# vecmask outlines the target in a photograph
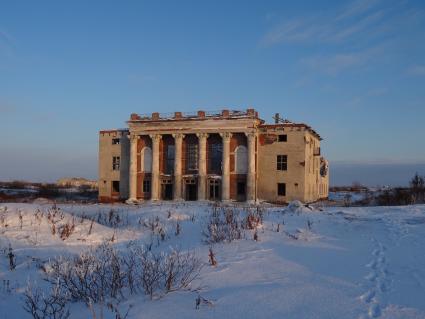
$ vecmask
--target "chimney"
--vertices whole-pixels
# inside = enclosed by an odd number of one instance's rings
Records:
[[[138,114],[134,113],[133,112],[130,116],[130,120],[139,120],[140,118]]]
[[[160,118],[159,113],[158,112],[154,112],[153,114],[152,112],[152,120],[159,120]]]
[[[248,108],[247,111],[247,115],[250,116],[255,116],[255,109],[251,108]]]
[[[197,113],[198,118],[205,118],[206,114],[205,115],[205,111],[199,110]]]
[[[222,111],[222,117],[227,118],[228,118],[230,113],[229,114],[229,110],[225,110],[227,109],[223,110]]]
[[[182,117],[182,112],[174,112],[174,119],[181,119]]]
[[[280,114],[279,113],[275,113],[274,120],[275,118],[275,124],[278,124],[280,120]]]

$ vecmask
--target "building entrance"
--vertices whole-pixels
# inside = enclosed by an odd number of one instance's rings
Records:
[[[188,201],[196,201],[197,199],[197,186],[196,179],[187,179],[185,182],[185,199]]]

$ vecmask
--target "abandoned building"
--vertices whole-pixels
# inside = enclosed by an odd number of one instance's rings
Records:
[[[245,111],[237,111],[223,110],[219,112],[210,112],[200,111],[193,113],[176,112],[172,114],[153,113],[149,115],[131,114],[127,129],[101,130],[99,136],[99,200],[104,202],[121,201],[136,202],[146,200],[214,200],[288,202],[294,200],[311,202],[328,197],[328,163],[321,155],[320,143],[321,137],[312,128],[305,124],[281,120],[277,114],[274,124],[266,124],[253,108]]]

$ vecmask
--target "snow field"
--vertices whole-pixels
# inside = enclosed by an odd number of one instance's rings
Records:
[[[296,201],[286,208],[262,205],[263,221],[255,230],[244,230],[240,239],[229,242],[207,243],[203,233],[214,208],[212,203],[147,203],[139,206],[117,205],[58,205],[54,210],[51,204],[21,204],[9,203],[0,205],[0,319],[31,318],[22,308],[22,294],[29,280],[47,289],[42,267],[55,257],[75,255],[107,241],[123,252],[132,240],[151,246],[153,251],[169,252],[172,248],[195,252],[204,264],[200,276],[187,290],[169,293],[151,300],[143,294],[127,295],[118,304],[122,310],[130,309],[128,318],[393,318],[425,318],[425,206],[348,208],[326,207],[306,207]],[[70,303],[71,318],[91,318],[90,310],[82,303]],[[16,256],[16,270],[10,271],[7,254],[10,243]],[[214,268],[209,263],[208,254],[211,246],[219,263]],[[242,215],[250,208],[232,204],[229,208]],[[197,310],[195,304],[199,295],[205,300]],[[105,309],[103,318],[115,318],[113,313]],[[73,230],[64,232],[65,224]],[[253,240],[257,231],[258,241]]]

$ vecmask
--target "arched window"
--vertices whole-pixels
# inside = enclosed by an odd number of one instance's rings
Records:
[[[145,147],[142,149],[141,156],[141,171],[147,173],[151,173],[152,171],[152,151],[150,147]]]
[[[241,145],[236,148],[235,153],[235,172],[238,174],[246,174],[247,172],[247,166],[248,162],[247,153],[247,149],[245,146]]]

